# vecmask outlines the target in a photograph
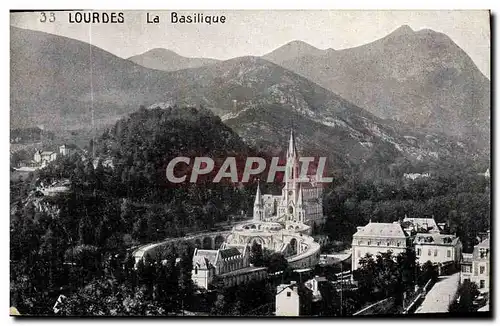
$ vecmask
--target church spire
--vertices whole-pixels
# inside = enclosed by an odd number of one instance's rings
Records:
[[[297,206],[300,207],[302,206],[303,196],[302,191],[302,187],[300,183],[299,185],[298,195],[297,202]]]
[[[254,206],[261,206],[262,204],[262,197],[260,189],[260,182],[259,180],[257,190],[254,203]]]
[[[287,154],[288,157],[293,156],[291,157],[295,157],[297,156],[297,152],[296,147],[294,133],[292,128],[290,132],[289,144]]]

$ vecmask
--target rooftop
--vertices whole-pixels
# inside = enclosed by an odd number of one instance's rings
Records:
[[[384,223],[370,222],[365,226],[358,229],[358,230],[354,235],[354,237],[366,237],[370,236],[385,237],[399,237],[404,238],[406,236],[400,224],[398,223]]]
[[[245,268],[239,269],[226,273],[219,275],[221,277],[227,277],[237,275],[241,275],[253,273],[259,271],[264,271],[268,269],[265,267],[255,267],[251,266]]]
[[[452,246],[457,244],[459,240],[458,236],[451,235],[428,233],[417,233],[415,237],[414,244],[425,244],[444,245],[448,245]]]
[[[478,248],[490,248],[490,240],[491,239],[487,238],[477,245]]]
[[[197,264],[202,268],[208,268],[212,266],[215,266],[215,261],[217,256],[218,250],[197,250],[193,258],[193,265]]]
[[[233,247],[231,247],[224,249],[220,249],[219,252],[220,257],[224,259],[227,258],[241,255],[241,253],[237,248]]]
[[[435,221],[434,218],[410,218],[406,217],[403,219],[403,223],[408,223],[417,228],[421,228],[433,230],[439,230],[438,226]]]

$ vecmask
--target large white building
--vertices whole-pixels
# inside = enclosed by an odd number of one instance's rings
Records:
[[[370,221],[365,227],[358,227],[357,232],[353,235],[352,246],[352,270],[355,270],[359,268],[359,260],[369,254],[375,256],[380,253],[391,251],[395,256],[405,251],[407,247],[407,235],[404,231],[399,222],[389,223],[378,223]]]
[[[455,263],[459,263],[462,255],[462,244],[458,236],[435,233],[416,233],[413,243],[415,247],[415,252],[419,263],[422,265],[429,261],[435,264],[454,262]]]

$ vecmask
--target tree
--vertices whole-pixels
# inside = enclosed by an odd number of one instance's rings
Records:
[[[251,247],[250,252],[250,257],[249,259],[250,263],[257,267],[264,266],[264,258],[262,246],[256,242],[254,242]]]
[[[473,301],[480,293],[478,289],[477,285],[469,280],[465,280],[461,285],[458,290],[457,295],[458,296],[457,300],[450,304],[449,311],[453,313],[463,313],[472,312],[476,311],[476,307],[474,305]]]
[[[417,279],[419,272],[415,251],[413,247],[408,247],[404,252],[400,254],[396,257],[397,265],[399,270],[400,282],[396,285],[397,289],[397,300],[399,301],[403,300],[404,292],[413,292]]]
[[[188,243],[183,242],[179,249],[179,256],[180,260],[179,265],[179,294],[183,309],[190,308],[193,299],[194,291],[194,284],[191,277],[192,271],[192,256],[194,251]]]
[[[376,264],[372,255],[368,254],[359,260],[359,265],[358,269],[353,272],[354,280],[358,283],[358,287],[360,296],[364,298],[369,302],[374,295],[375,279]]]
[[[434,282],[436,281],[439,275],[438,272],[437,266],[432,263],[432,262],[428,261],[422,265],[420,277],[418,282],[420,286],[424,286],[430,279]]]
[[[340,313],[340,297],[334,285],[330,282],[320,282],[319,285],[319,290],[321,294],[322,299],[320,303],[320,309],[319,314],[322,316],[338,316]]]
[[[277,272],[286,270],[288,267],[288,262],[282,253],[276,252],[270,252],[269,250],[265,250],[263,256],[262,261],[262,265],[268,268],[268,273],[275,273]]]
[[[217,296],[217,298],[213,307],[211,311],[211,315],[220,316],[226,315],[226,302],[225,297],[223,294],[219,293]]]

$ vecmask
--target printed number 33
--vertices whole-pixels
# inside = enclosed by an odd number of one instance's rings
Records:
[[[48,21],[49,22],[54,22],[55,20],[55,14],[52,12],[49,13],[47,17],[47,14],[45,12],[41,12],[40,15],[40,22],[44,23]]]

